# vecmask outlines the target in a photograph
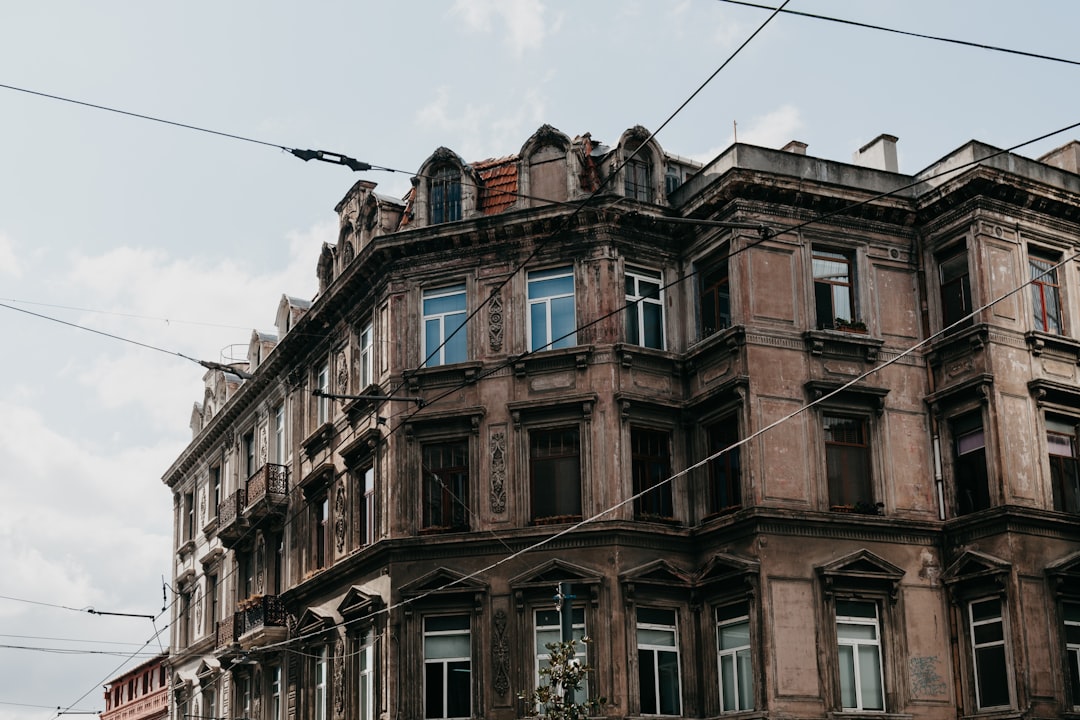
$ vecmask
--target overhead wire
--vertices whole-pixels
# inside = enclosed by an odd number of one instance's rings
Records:
[[[1053,62],[1074,65],[1080,65],[1080,61],[1074,60],[1033,52],[1004,47],[978,42],[945,37],[897,29],[849,19],[833,17],[804,11],[782,9],[778,10],[785,14],[832,22],[857,27],[891,33],[909,37],[959,45],[978,49],[1015,55]],[[729,4],[750,7],[765,10],[777,11],[777,7],[741,0],[718,0]]]

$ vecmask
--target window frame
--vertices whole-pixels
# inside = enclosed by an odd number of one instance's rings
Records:
[[[660,350],[666,350],[666,317],[664,279],[662,271],[627,264],[624,268],[624,286],[626,306],[625,340],[628,344]],[[648,324],[647,320],[649,308],[658,308],[659,316],[657,323],[659,337],[657,343],[648,337]],[[642,284],[656,284],[655,296],[642,291]],[[628,286],[633,282],[633,288]]]
[[[473,637],[472,616],[467,612],[453,613],[426,613],[421,619],[421,658],[423,666],[423,690],[421,704],[421,716],[426,720],[466,720],[472,717],[474,700]],[[468,708],[465,714],[452,715],[450,705],[450,680],[454,678],[450,664],[467,663],[467,692]],[[462,636],[463,634],[470,648],[467,656],[439,657],[429,659],[428,638]],[[429,665],[442,665],[441,705],[440,714],[429,714]],[[428,630],[428,621],[440,618],[463,618],[465,627],[442,630]]]
[[[634,634],[637,663],[638,687],[637,701],[639,714],[643,716],[653,716],[676,717],[683,714],[683,674],[679,627],[679,609],[675,607],[646,604],[634,606]],[[664,705],[670,703],[673,698],[663,699],[662,674],[659,654],[663,652],[675,654],[676,692],[674,712],[663,712]],[[653,653],[653,661],[651,666],[653,670],[652,687],[655,712],[647,712],[645,706],[644,684],[646,669],[642,662],[642,651]],[[641,642],[642,632],[671,632],[673,639],[673,644],[669,646],[656,643],[645,643]],[[673,620],[672,624],[643,621],[640,616],[642,611],[671,613]]]
[[[471,483],[470,464],[470,443],[467,437],[427,441],[420,447],[421,459],[421,529],[428,532],[463,532],[469,530],[471,513],[469,492]],[[450,450],[455,457],[459,454],[464,464],[431,466],[429,451]],[[434,513],[436,483],[439,487],[438,498],[439,522],[435,522]]]
[[[947,424],[951,437],[952,459],[952,491],[955,510],[957,517],[989,508],[993,505],[991,490],[990,465],[987,460],[988,444],[988,434],[982,407],[956,413],[948,419]],[[965,489],[962,485],[974,484],[978,482],[977,474],[982,474],[981,483],[974,489],[983,493],[971,502],[971,507],[966,509],[962,493]],[[961,444],[967,441],[968,449],[962,451]],[[980,452],[981,468],[975,454]],[[973,442],[982,442],[978,447],[972,446]],[[975,435],[981,436],[981,440],[974,440]]]
[[[838,678],[840,682],[840,710],[846,712],[886,712],[886,692],[880,603],[873,599],[837,598],[834,604],[834,616],[837,645]],[[867,707],[865,694],[867,689],[863,682],[862,653],[863,648],[873,648],[877,664],[877,679],[880,707]],[[850,648],[850,669],[855,705],[845,705],[844,670],[845,656],[843,651],[845,647]],[[841,604],[872,606],[874,614],[872,620],[864,615],[841,614]],[[873,628],[874,638],[861,638],[842,635],[843,626]]]
[[[550,653],[545,644],[541,646],[541,632],[554,633],[559,637],[547,642],[557,642],[561,640],[561,619],[558,615],[560,611],[550,606],[544,607],[532,606],[533,673],[531,679],[539,686],[541,668],[546,667],[545,661],[550,661]],[[583,641],[587,636],[588,609],[584,602],[572,605],[572,612],[574,616],[581,613],[581,623],[574,617],[572,624],[573,636],[577,643],[575,647],[575,659],[582,665],[588,665],[588,644]],[[589,677],[586,676],[574,697],[574,703],[585,703],[589,698]],[[557,616],[554,624],[540,625],[540,613],[553,613]]]
[[[823,474],[828,510],[849,510],[870,514],[877,514],[874,455],[872,438],[875,430],[868,414],[845,408],[823,407],[818,417],[824,458]],[[831,456],[843,461],[842,448],[861,449],[862,463],[866,477],[849,480],[836,477],[843,468],[830,463],[830,448],[835,449]],[[826,425],[830,419],[840,421],[853,421],[858,422],[862,437],[862,442],[846,442],[829,438],[832,430]],[[869,496],[865,499],[851,498],[846,496],[862,489]]]
[[[316,428],[329,423],[330,415],[329,409],[330,399],[323,395],[315,397],[315,424]],[[316,371],[314,379],[315,388],[322,393],[329,393],[330,371],[329,362],[322,362]]]
[[[466,321],[468,314],[468,283],[464,281],[421,289],[421,339],[422,367],[428,368],[463,362],[469,360]],[[447,310],[429,312],[428,304],[440,305],[449,301],[456,301],[460,297],[461,308],[455,306]],[[461,322],[451,329],[447,323],[460,316]],[[430,328],[437,328],[436,337],[429,338]]]
[[[572,422],[555,425],[542,425],[528,428],[527,460],[529,471],[530,517],[531,524],[545,524],[581,520],[584,504],[583,491],[583,478],[582,429],[580,423]],[[538,476],[538,462],[566,460],[576,456],[577,477],[570,480],[560,475],[556,483],[552,512],[544,515],[538,514],[539,499],[542,495],[538,484],[541,480]],[[576,451],[555,455],[537,456],[537,438],[541,436],[553,437],[558,434],[565,435],[572,432],[575,438]],[[569,484],[576,484],[576,495],[577,499],[575,512],[557,512],[561,510],[575,510],[575,507],[564,507],[564,500],[558,498],[559,493],[570,493]],[[558,463],[553,461],[549,474],[555,477]],[[568,487],[561,487],[565,483]]]
[[[754,645],[751,600],[743,598],[713,606],[713,618],[716,636],[717,670],[717,686],[719,694],[719,714],[728,714],[751,711],[756,708],[756,688],[754,667]],[[746,629],[746,644],[730,647],[722,647],[724,628],[732,628],[745,623]],[[735,697],[731,708],[725,707],[726,703],[724,658],[729,658],[732,678],[731,687]],[[721,617],[721,612],[730,608],[738,608],[739,614]],[[741,653],[745,653],[745,666],[739,663]]]
[[[814,243],[811,247],[811,273],[812,277],[816,328],[821,329],[837,329],[843,324],[850,324],[861,320],[859,313],[857,254],[854,249],[830,246]],[[847,270],[842,280],[832,279],[839,276],[828,274],[824,264],[845,265]],[[846,288],[847,296],[846,307],[837,307],[840,300],[837,296],[838,288]],[[826,291],[830,312],[827,318],[822,317],[826,296]]]
[[[527,309],[526,316],[527,348],[529,352],[535,352],[573,347],[577,345],[576,279],[575,266],[570,264],[553,267],[530,270],[526,278],[526,297]],[[570,299],[570,317],[571,333],[564,332],[563,322],[559,323],[558,330],[553,322],[553,304]],[[570,280],[570,289],[546,291],[541,284],[568,279]],[[538,327],[534,317],[537,308],[541,308],[543,315],[542,327]],[[543,338],[535,337],[542,330]]]
[[[711,258],[698,266],[697,271],[699,278],[697,283],[698,317],[698,339],[703,340],[732,326],[731,289],[730,262],[726,248],[719,257]],[[716,327],[709,327],[710,319]]]
[[[1051,488],[1052,509],[1072,514],[1080,514],[1080,421],[1076,418],[1054,413],[1048,413],[1044,416],[1046,453],[1049,484]],[[1055,447],[1062,447],[1066,442],[1071,450],[1069,455],[1053,451]]]
[[[936,264],[942,329],[950,328],[953,324],[960,323],[947,332],[952,333],[971,326],[974,321],[974,317],[967,317],[973,310],[973,298],[971,282],[970,255],[968,245],[962,241],[935,254],[934,259]],[[954,266],[955,272],[946,273],[950,266]],[[954,311],[957,299],[960,307]]]
[[[330,693],[330,660],[329,645],[321,644],[315,650],[314,657],[311,658],[312,681],[311,685],[312,693],[312,720],[328,720]],[[249,717],[246,713],[243,717]]]
[[[373,348],[374,339],[373,322],[368,321],[361,329],[357,337],[359,369],[359,387],[361,391],[374,383],[374,370],[375,364]]]
[[[311,571],[323,570],[331,566],[331,540],[330,535],[332,524],[330,518],[330,493],[326,490],[313,498],[310,503],[311,507],[312,529],[311,564]]]
[[[356,666],[357,678],[356,684],[357,692],[357,720],[377,720],[376,673],[375,635],[373,627],[368,627],[361,630],[357,636]]]
[[[673,474],[673,435],[670,429],[656,428],[633,423],[629,430],[630,461],[632,484],[631,489],[634,496],[633,511],[635,520],[646,521],[672,522],[676,520],[674,495],[670,479]],[[652,454],[653,441],[658,441],[660,455]],[[641,444],[649,445],[649,449],[642,449]],[[644,494],[638,497],[639,493],[646,490]]]
[[[429,218],[429,223],[433,225],[462,220],[462,174],[460,169],[453,165],[443,164],[431,169],[428,188]]]
[[[1049,250],[1028,245],[1027,252],[1030,277],[1030,298],[1032,305],[1031,317],[1035,325],[1034,329],[1038,332],[1055,335],[1065,335],[1065,308],[1062,302],[1062,290],[1059,273],[1061,268],[1056,267],[1061,261],[1061,254]],[[1048,312],[1047,301],[1049,295],[1056,308],[1057,317],[1052,319]]]
[[[282,401],[274,405],[272,414],[273,420],[273,436],[274,462],[280,465],[286,465],[288,461],[287,432],[287,426],[285,408],[285,403]]]
[[[983,595],[964,600],[963,609],[965,636],[970,653],[969,657],[971,673],[970,677],[975,710],[979,712],[1014,707],[1015,702],[1013,684],[1010,677],[1011,655],[1011,644],[1009,640],[1009,628],[1005,601],[1001,595]],[[996,679],[1006,686],[1007,702],[993,705],[983,705],[982,694],[984,679],[980,677],[980,650],[987,650],[996,647],[1002,647],[1002,666],[1003,676]],[[979,643],[976,637],[976,627],[987,627],[996,620],[1001,626],[1001,639]],[[989,602],[997,603],[998,613],[994,619],[986,619],[976,622],[974,615],[974,606]]]
[[[653,164],[651,156],[646,149],[640,147],[627,149],[635,154],[628,155],[624,162],[624,194],[627,198],[646,203],[653,203],[656,191],[653,175]]]
[[[737,446],[708,462],[706,470],[706,518],[738,510],[742,507],[742,454],[743,446]],[[741,439],[740,426],[740,414],[736,409],[702,424],[705,437],[706,456],[710,456],[719,451],[729,447]],[[734,502],[722,502],[720,495],[733,496]],[[724,486],[723,493],[718,492],[718,487],[722,482]]]

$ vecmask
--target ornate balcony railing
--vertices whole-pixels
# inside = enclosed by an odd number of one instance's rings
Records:
[[[246,528],[242,511],[246,503],[246,490],[242,488],[227,497],[219,508],[218,536],[227,547],[240,538]]]
[[[216,639],[215,648],[221,650],[229,647],[237,640],[238,636],[236,629],[235,621],[236,615],[229,615],[222,620],[217,622],[216,629]]]
[[[251,598],[244,602],[245,607],[237,612],[235,616],[237,623],[237,637],[243,636],[248,633],[260,630],[266,627],[285,627],[287,623],[287,614],[284,605],[277,595],[264,595]]]
[[[257,511],[260,505],[270,508],[276,507],[286,502],[288,494],[288,467],[283,465],[267,463],[249,478],[247,485],[247,496],[246,503],[248,511]]]

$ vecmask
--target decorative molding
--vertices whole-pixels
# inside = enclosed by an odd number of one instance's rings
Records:
[[[497,428],[491,428],[489,439],[489,443],[491,463],[490,474],[491,479],[490,498],[491,513],[500,514],[505,513],[507,495],[505,486],[506,476],[506,437],[504,425]]]
[[[349,369],[349,363],[344,350],[338,352],[337,361],[337,380],[338,392],[343,394],[348,391]]]
[[[338,720],[342,720],[345,716],[345,700],[346,696],[345,681],[345,649],[343,639],[339,636],[334,647],[334,656],[333,660],[334,666],[334,704],[335,716]]]
[[[335,503],[334,507],[335,519],[334,528],[337,552],[340,554],[344,551],[346,535],[346,494],[344,482],[339,482],[335,496]]]
[[[490,350],[494,352],[501,352],[503,347],[504,333],[504,324],[503,303],[501,294],[496,290],[491,293],[488,307],[489,329],[489,340]]]
[[[494,631],[492,641],[492,657],[495,668],[494,688],[499,697],[505,697],[509,689],[509,675],[510,653],[509,643],[506,636],[507,628],[507,616],[504,610],[500,609],[494,613]]]

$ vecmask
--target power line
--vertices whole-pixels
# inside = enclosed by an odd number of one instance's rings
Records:
[[[133,313],[104,310],[59,304],[48,303],[12,298],[0,298],[0,302],[5,302],[58,309],[136,319],[157,321],[165,323],[166,325],[181,324],[220,328],[225,329],[250,330],[247,326],[242,326],[195,321],[156,316],[151,316]]]
[[[833,17],[801,11],[781,9],[766,5],[749,2],[745,0],[719,0],[730,4],[782,12],[786,14],[833,22],[862,28],[897,34],[905,36],[936,41],[991,51],[1004,53],[1048,61],[1073,65],[1080,65],[1080,61],[1073,60],[1037,53],[976,42],[901,30],[848,19]]]

